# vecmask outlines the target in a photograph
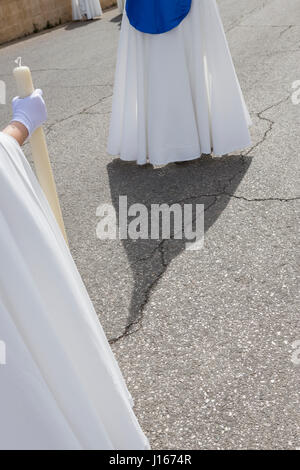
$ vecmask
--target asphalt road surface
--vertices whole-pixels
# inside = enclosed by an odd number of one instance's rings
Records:
[[[154,169],[150,166],[140,168],[108,157],[106,149],[120,21],[118,10],[110,10],[100,21],[72,24],[0,48],[0,79],[7,83],[7,106],[0,105],[0,122],[3,126],[10,116],[10,100],[16,92],[11,70],[18,55],[32,68],[36,86],[43,88],[49,111],[49,120],[46,127],[50,152],[72,252],[135,400],[135,411],[154,449],[294,449],[300,446],[300,365],[292,344],[300,339],[299,310],[299,191],[300,105],[297,98],[300,76],[300,1],[293,0],[218,0],[235,64],[253,121],[253,146],[242,153],[219,158],[205,157],[193,163]],[[118,213],[118,197],[127,194],[128,203],[194,203],[205,204],[205,248],[199,251],[185,251],[183,241],[103,241],[96,238],[97,208],[102,203],[112,203]],[[30,159],[29,145],[25,145],[25,151]]]

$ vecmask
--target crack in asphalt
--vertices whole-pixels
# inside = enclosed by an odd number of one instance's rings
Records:
[[[275,103],[271,105],[270,105],[261,111],[257,113],[256,114],[259,120],[267,122],[269,125],[262,138],[245,153],[245,156],[250,156],[251,152],[260,146],[265,142],[269,135],[271,133],[276,122],[270,118],[264,117],[263,114],[272,109],[286,102],[290,99],[291,95],[289,93],[286,97]]]
[[[51,133],[54,127],[59,124],[77,116],[87,114],[85,115],[97,114],[95,113],[89,113],[88,111],[101,103],[105,100],[111,98],[113,94],[111,92],[110,94],[103,97],[99,100],[91,105],[77,112],[63,118],[55,121],[47,126],[45,126],[45,131],[47,136]]]
[[[240,196],[234,195],[227,193],[223,193],[225,194],[231,197],[231,198],[243,200],[247,202],[291,202],[295,201],[300,200],[300,196],[298,196],[287,198],[274,197],[262,198],[247,198],[244,196]]]
[[[289,25],[282,30],[279,35],[279,37],[280,39],[283,35],[294,27],[296,26],[292,24],[291,24]]]
[[[31,73],[49,72],[54,71],[65,72],[80,71],[85,70],[87,69],[79,68],[54,68],[48,67],[50,68],[36,69],[32,69],[31,67]],[[11,71],[10,73],[6,73],[0,74],[0,77],[7,77],[11,78]],[[1,45],[0,48],[1,50]],[[5,47],[5,44],[4,45]]]
[[[226,34],[230,32],[237,27],[243,26],[240,24],[252,15],[252,14],[257,12],[265,8],[272,0],[267,0],[261,6],[253,8],[252,10],[244,15],[234,22],[232,24],[226,31]]]
[[[106,84],[96,84],[78,85],[61,85],[60,84],[59,89],[75,89],[80,88],[78,89],[87,88],[96,88],[100,87],[103,88],[107,87],[111,87],[112,85],[108,83],[104,83]],[[57,89],[57,85],[45,85],[44,89],[48,88],[52,88]]]

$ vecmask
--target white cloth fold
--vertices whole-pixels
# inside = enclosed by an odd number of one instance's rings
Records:
[[[102,15],[102,10],[100,2],[100,0],[72,0],[72,4],[73,20],[80,20],[85,18],[88,19],[94,19],[92,18],[98,17]]]
[[[144,164],[148,161],[155,165],[166,164],[175,161],[193,160],[203,154],[213,153],[220,155],[247,147],[251,142],[248,128],[251,123],[234,67],[217,5],[215,0],[193,0],[190,13],[178,27],[164,34],[158,35],[145,34],[134,29],[129,23],[126,13],[124,13],[118,53],[113,102],[108,145],[108,152],[112,155],[119,155],[124,160],[135,161],[139,164]]]
[[[0,365],[0,449],[144,449],[148,447],[148,443],[140,428],[132,409],[132,402],[124,381],[79,274],[42,191],[21,149],[15,140],[0,132],[0,340],[6,347],[6,365]]]

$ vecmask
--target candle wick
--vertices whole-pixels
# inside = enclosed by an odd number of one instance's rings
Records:
[[[22,57],[18,57],[15,61],[15,62],[18,66],[19,67],[23,66],[22,65]]]

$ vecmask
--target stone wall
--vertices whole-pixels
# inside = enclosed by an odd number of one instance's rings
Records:
[[[72,0],[0,0],[0,44],[10,41],[14,39],[20,38],[38,31],[71,21],[72,17]],[[102,9],[108,8],[116,4],[116,0],[101,0]]]
[[[100,2],[103,10],[104,9],[109,8],[116,5],[117,4],[117,0],[100,0]]]

